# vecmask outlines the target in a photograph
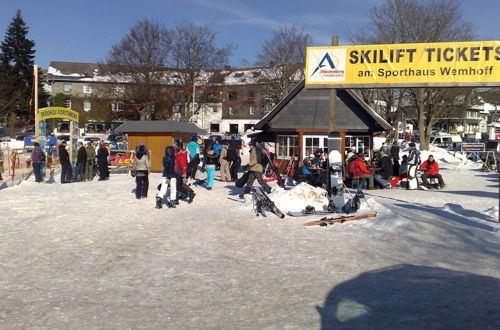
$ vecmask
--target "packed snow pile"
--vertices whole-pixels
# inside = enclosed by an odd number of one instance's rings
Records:
[[[283,212],[299,212],[303,210],[308,206],[313,206],[316,210],[321,211],[326,210],[328,206],[328,199],[326,190],[321,188],[315,187],[303,182],[289,190],[287,190],[277,187],[273,191],[269,196],[274,202],[277,207]]]

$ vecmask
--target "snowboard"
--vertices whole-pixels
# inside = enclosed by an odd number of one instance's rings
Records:
[[[256,202],[254,204],[254,210],[257,216],[261,215],[266,217],[266,210],[271,212],[275,214],[280,218],[284,218],[285,216],[276,206],[272,200],[267,196],[267,194],[258,187],[253,187],[252,190],[256,198]]]
[[[313,215],[326,215],[335,213],[336,212],[322,211],[315,210],[315,208],[311,206],[305,206],[307,207],[303,210],[298,212],[293,212],[291,211],[287,212],[287,215],[289,215],[293,217],[297,217]]]
[[[368,213],[364,214],[349,216],[333,217],[329,218],[325,217],[321,219],[316,221],[312,221],[304,223],[304,226],[313,226],[317,225],[322,226],[326,226],[330,224],[338,223],[342,223],[348,221],[357,220],[367,218],[371,218],[376,217],[377,213]]]

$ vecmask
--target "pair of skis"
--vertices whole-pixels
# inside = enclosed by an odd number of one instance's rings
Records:
[[[360,220],[358,219],[372,218],[376,217],[377,213],[367,213],[365,214],[355,215],[351,216],[333,217],[325,217],[319,220],[315,221],[311,221],[304,223],[304,226],[315,226],[317,225],[322,226],[326,226],[332,224],[339,223],[343,223],[347,221]]]

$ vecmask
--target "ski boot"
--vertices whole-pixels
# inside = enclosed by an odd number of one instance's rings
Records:
[[[160,209],[162,208],[162,203],[163,199],[159,197],[156,197],[156,204],[155,208]]]

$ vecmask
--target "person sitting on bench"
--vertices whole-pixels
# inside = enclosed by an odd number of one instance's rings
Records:
[[[366,166],[365,162],[357,155],[356,155],[352,157],[349,165],[348,172],[352,177],[354,179],[367,179],[368,181],[368,188],[369,190],[374,189],[374,178],[370,171]]]
[[[431,178],[432,179],[437,179],[438,181],[438,189],[442,189],[446,188],[446,184],[444,182],[441,175],[439,173],[439,167],[433,156],[434,155],[429,155],[427,160],[422,163],[420,167],[420,170],[424,170],[424,174],[420,175],[424,185],[428,188],[432,187],[428,180]]]

